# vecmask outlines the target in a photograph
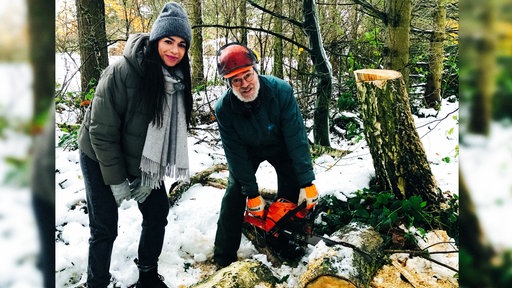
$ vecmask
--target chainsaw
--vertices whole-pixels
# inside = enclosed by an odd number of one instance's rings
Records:
[[[322,241],[329,247],[337,245],[341,245],[350,248],[359,253],[361,253],[366,260],[371,260],[372,256],[352,244],[346,242],[333,240],[313,233],[314,219],[316,215],[316,207],[310,210],[306,209],[306,201],[298,205],[286,199],[280,198],[266,207],[264,213],[263,217],[257,217],[246,211],[244,217],[244,221],[255,229],[257,233],[264,242],[278,257],[287,260],[296,260],[305,255],[307,244],[314,245]]]

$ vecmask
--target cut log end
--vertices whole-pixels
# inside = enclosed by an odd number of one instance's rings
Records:
[[[354,74],[357,81],[358,82],[374,81],[379,80],[391,80],[399,78],[403,77],[401,76],[403,75],[399,72],[394,70],[374,69],[362,69],[358,70],[354,70]]]
[[[305,288],[357,288],[357,286],[345,279],[339,278],[339,277],[323,275],[319,277],[305,286]]]

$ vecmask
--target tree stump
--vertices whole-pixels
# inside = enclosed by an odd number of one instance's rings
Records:
[[[359,252],[345,246],[339,245],[328,247],[323,242],[319,242],[309,257],[309,263],[305,271],[300,278],[300,288],[307,288],[354,287],[368,287],[378,269],[382,265],[380,261],[383,255],[382,248],[383,241],[380,235],[371,227],[361,223],[351,223],[335,233],[329,239],[350,243],[373,257],[369,258]]]
[[[382,190],[391,190],[400,199],[408,198],[413,195],[418,195],[431,204],[441,200],[441,196],[438,191],[437,182],[432,173],[420,138],[417,133],[410,108],[408,95],[405,83],[400,72],[391,70],[363,69],[354,71],[363,120],[364,132],[373,160],[376,176],[376,183]]]
[[[247,288],[262,287],[260,288],[269,287],[275,287],[276,279],[270,269],[261,262],[254,260],[247,260],[241,261],[234,262],[230,265],[216,272],[208,278],[190,287],[193,288],[209,288],[213,287],[222,288]]]

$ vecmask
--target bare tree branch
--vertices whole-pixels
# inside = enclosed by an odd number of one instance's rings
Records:
[[[303,49],[309,53],[312,53],[312,50],[308,47],[301,44],[294,40],[280,34],[279,34],[267,29],[251,27],[243,26],[232,26],[216,24],[206,24],[202,25],[196,25],[192,26],[192,29],[200,27],[205,28],[214,28],[235,29],[247,29],[249,30],[261,32],[273,35],[297,46],[298,47]]]
[[[354,3],[359,5],[361,6],[363,10],[362,11],[367,14],[373,17],[380,19],[386,23],[387,21],[387,16],[385,12],[381,11],[374,6],[368,2],[364,0],[353,0]]]
[[[303,27],[303,23],[291,18],[275,13],[274,12],[267,9],[266,8],[259,5],[253,1],[251,0],[245,0],[254,7],[266,13],[279,19],[284,20],[288,22],[301,28]]]

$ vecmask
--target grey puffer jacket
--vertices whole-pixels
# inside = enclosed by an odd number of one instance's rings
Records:
[[[148,126],[151,120],[151,115],[143,111],[137,97],[143,73],[142,61],[144,48],[148,45],[149,34],[132,34],[128,40],[122,58],[108,66],[102,73],[92,102],[86,113],[79,132],[78,141],[79,150],[89,157],[99,162],[104,181],[106,185],[119,184],[129,176],[140,176],[139,166]]]
[[[309,145],[303,120],[300,110],[293,94],[292,87],[284,80],[271,76],[263,76],[259,75],[260,89],[257,99],[250,103],[244,103],[237,99],[230,88],[216,103],[215,110],[221,138],[231,175],[240,182],[243,194],[250,197],[258,195],[258,187],[255,174],[252,165],[252,159],[266,159],[278,157],[288,157],[292,162],[300,186],[304,187],[315,179]]]

